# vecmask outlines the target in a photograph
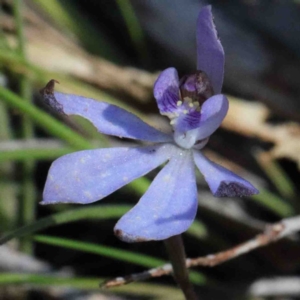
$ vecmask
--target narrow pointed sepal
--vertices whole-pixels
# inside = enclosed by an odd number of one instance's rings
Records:
[[[78,115],[90,121],[96,128],[100,132],[109,135],[118,136],[116,137],[135,139],[152,142],[169,142],[173,140],[171,136],[160,131],[149,125],[133,114],[117,106],[104,102],[99,101],[81,96],[56,92],[54,90],[54,85],[55,81],[51,80],[41,92],[45,102],[58,112],[67,115]]]
[[[201,10],[198,16],[197,27],[197,69],[205,72],[210,80],[212,84],[215,95],[221,93],[222,86],[223,82],[225,57],[223,48],[218,36],[213,19],[211,10],[211,6],[204,6]]]

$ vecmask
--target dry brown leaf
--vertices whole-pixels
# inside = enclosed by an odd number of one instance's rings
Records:
[[[279,126],[274,130],[275,134],[276,142],[274,147],[271,152],[271,156],[278,158],[287,158],[292,160],[297,163],[299,170],[300,168],[300,128],[299,124],[293,123],[284,124]]]
[[[300,126],[298,123],[290,122],[278,125],[273,125],[267,122],[267,118],[270,114],[270,110],[263,104],[255,102],[246,102],[229,96],[230,102],[230,109],[222,125],[223,128],[251,138],[258,138],[266,142],[270,142],[274,144],[273,148],[271,149],[270,154],[275,158],[287,158],[297,162],[299,169],[300,167]]]

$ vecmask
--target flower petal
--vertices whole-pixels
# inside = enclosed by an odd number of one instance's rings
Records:
[[[176,118],[174,120],[172,125],[175,130],[175,135],[184,136],[189,132],[195,141],[204,139],[208,137],[219,127],[226,115],[228,110],[229,104],[227,98],[223,95],[219,94],[211,97],[204,102],[201,108],[200,112],[196,110],[189,112],[185,114],[181,114]]]
[[[140,177],[162,164],[168,159],[174,146],[168,145],[160,145],[132,148],[127,148],[123,147],[81,151],[66,155],[56,160],[52,165],[49,172],[44,191],[42,204],[67,203],[78,203],[85,204],[94,202],[103,198],[135,179]]]
[[[201,140],[206,138],[210,136],[221,124],[227,113],[229,107],[229,103],[227,99],[224,95],[219,94],[212,97],[205,101],[202,106],[201,111],[201,115],[200,120],[197,131],[197,140]]]
[[[63,113],[67,115],[78,115],[83,117],[90,121],[95,126],[99,132],[110,135],[153,142],[167,142],[172,141],[172,137],[152,127],[144,122],[136,116],[129,112],[117,106],[76,95],[54,92],[54,86],[55,80],[51,80],[41,91],[41,93],[44,98],[45,102],[60,113]]]
[[[161,114],[166,115],[176,112],[177,108],[177,103],[179,99],[179,81],[178,74],[175,68],[168,68],[161,72],[154,85],[154,96],[157,102],[157,104]]]
[[[213,195],[217,197],[234,197],[251,196],[260,192],[250,183],[236,174],[221,166],[211,161],[198,151],[194,151],[194,159],[197,166],[208,184]]]
[[[217,35],[217,32],[213,21],[213,17],[211,11],[211,6],[205,6],[200,12],[198,16],[197,25],[197,69],[205,72],[210,80],[212,84],[215,94],[221,93],[222,83],[223,83],[224,67],[225,58],[224,57],[224,51],[221,43]]]
[[[195,180],[194,163],[191,156],[191,151],[185,151],[178,149],[177,155],[173,156],[168,164],[161,170],[152,183],[147,191],[136,205],[118,221],[114,230],[116,235],[122,240],[128,242],[137,242],[153,240],[163,240],[174,235],[180,234],[188,229],[195,217],[197,209],[197,189]]]
[[[201,119],[201,112],[196,110],[193,111],[189,112],[188,112],[185,114],[181,114],[175,119],[174,124],[172,124],[175,131],[179,133],[184,133],[188,131],[199,127],[201,123],[200,121]]]

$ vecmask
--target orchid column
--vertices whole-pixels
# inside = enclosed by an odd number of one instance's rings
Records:
[[[259,193],[251,184],[239,176],[206,158],[200,151],[207,143],[211,134],[219,127],[228,110],[228,100],[221,92],[224,68],[224,52],[212,20],[211,7],[207,6],[200,11],[197,23],[197,53],[198,59],[196,72],[179,79],[176,69],[168,68],[161,73],[154,86],[154,93],[160,113],[170,118],[170,123],[173,128],[173,134],[166,134],[150,126],[134,115],[114,105],[79,96],[54,92],[54,80],[50,81],[42,91],[45,101],[59,112],[68,115],[79,115],[90,120],[100,133],[150,142],[147,146],[110,148],[106,149],[86,150],[64,156],[56,160],[51,166],[45,187],[42,204],[69,203],[88,204],[102,199],[128,183],[146,174],[152,170],[166,163],[155,178],[147,191],[135,206],[119,220],[114,229],[116,236],[126,242],[138,242],[156,240],[166,240],[175,273],[175,277],[186,295],[186,299],[196,299],[195,294],[191,291],[184,262],[185,257],[182,243],[179,235],[188,229],[195,217],[197,210],[197,188],[195,176],[195,165],[203,175],[215,197],[248,196]]]

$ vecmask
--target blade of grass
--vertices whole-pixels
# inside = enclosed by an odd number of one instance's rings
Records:
[[[34,3],[40,7],[53,21],[57,25],[62,29],[65,30],[67,29],[77,36],[77,37],[91,52],[100,54],[102,56],[110,60],[117,62],[121,62],[123,56],[122,52],[109,41],[109,37],[103,32],[99,26],[96,28],[90,23],[89,19],[84,16],[84,14],[80,13],[73,3],[69,1],[61,1],[53,0],[49,1],[39,0],[34,0]]]
[[[2,26],[0,28],[0,49],[7,50],[5,51],[10,51],[12,50],[4,33],[4,30]],[[4,13],[2,9],[0,9],[0,19],[1,19],[5,18]]]
[[[41,110],[36,107],[30,103],[27,103],[20,97],[6,88],[0,86],[0,94],[1,100],[7,104],[15,109],[17,109],[21,112],[26,114],[36,123],[51,134],[65,141],[69,144],[76,149],[89,149],[93,148],[92,144],[81,136],[48,114]]]
[[[51,236],[37,235],[33,236],[33,240],[42,243],[49,245],[61,247],[94,254],[103,256],[122,261],[149,268],[159,266],[167,263],[166,261],[150,256],[121,249],[106,246],[102,245],[79,241],[63,238]]]
[[[117,5],[118,5],[124,20],[130,37],[140,59],[141,63],[149,61],[148,60],[149,54],[147,48],[145,37],[144,35],[138,19],[132,6],[130,1],[128,0],[117,0]]]
[[[55,275],[33,274],[7,273],[0,273],[0,285],[23,285],[28,287],[28,283],[32,286],[43,287],[51,287],[49,286],[72,288],[84,290],[94,290],[99,292],[99,281],[104,281],[104,278],[78,277],[72,278]],[[134,283],[134,284],[122,286],[108,290],[115,293],[134,295],[137,297],[145,297],[154,296],[156,300],[172,299],[173,300],[181,300],[182,298],[177,288],[155,284],[138,283]]]
[[[82,208],[69,210],[65,212],[56,213],[48,217],[42,218],[31,224],[26,225],[11,232],[5,235],[0,238],[0,245],[5,243],[14,238],[18,238],[27,235],[40,231],[49,227],[60,225],[67,223],[83,220],[103,220],[115,218],[119,218],[129,210],[133,206],[127,205],[98,205],[96,206],[86,207]],[[193,224],[187,232],[196,237],[200,237],[199,233],[195,234],[196,231],[204,232],[206,231],[205,226],[200,223],[199,221],[195,220]]]
[[[256,153],[255,157],[257,161],[261,167],[265,172],[278,191],[281,195],[283,197],[288,199],[292,199],[296,197],[296,193],[295,188],[292,182],[284,171],[280,166],[269,154],[264,152],[259,152],[261,153]]]
[[[22,175],[21,196],[19,200],[18,211],[18,225],[21,226],[25,224],[33,222],[35,218],[36,197],[35,186],[33,180],[34,162],[31,158],[22,163]],[[23,2],[20,0],[14,0],[13,3],[14,17],[16,26],[18,46],[17,45],[17,50],[20,56],[26,61],[25,40],[23,26],[23,19],[22,15],[23,7]],[[32,95],[31,84],[26,75],[21,75],[19,79],[21,97],[30,104]],[[31,120],[27,115],[22,115],[22,135],[24,139],[29,139],[33,137],[34,133],[34,129]],[[33,242],[25,238],[20,240],[20,249],[29,254],[33,253]]]
[[[257,202],[265,207],[274,213],[281,217],[286,217],[290,216],[294,214],[294,209],[290,204],[286,202],[281,198],[277,196],[269,191],[265,189],[260,188],[260,193],[256,195],[251,196],[251,199]]]
[[[192,236],[199,239],[204,239],[208,237],[208,231],[205,225],[201,222],[195,219],[192,225],[188,230],[187,233]]]
[[[0,273],[0,285],[17,284],[29,284],[46,285],[65,286],[69,286],[74,288],[89,289],[97,289],[99,280],[98,278],[71,278],[60,276],[51,275],[35,274],[11,273]]]
[[[57,158],[61,156],[69,153],[74,152],[74,149],[70,147],[65,147],[61,146],[63,147],[53,148],[42,148],[34,149],[36,148],[29,149],[25,149],[19,148],[21,149],[7,150],[0,150],[0,161],[1,163],[5,161],[19,161],[23,162],[29,160],[27,159],[40,160],[51,160]]]
[[[6,162],[2,161],[0,165],[0,199],[6,199],[6,201],[0,201],[0,222],[1,230],[5,231],[15,227],[15,220],[17,201],[16,183],[13,178],[14,171],[15,165],[11,162]],[[12,138],[12,128],[10,127],[9,116],[7,108],[5,104],[0,102],[0,140],[8,140]],[[1,159],[1,153],[0,156]]]
[[[163,265],[168,262],[157,258],[130,251],[122,250],[116,248],[84,242],[62,238],[46,236],[34,236],[34,240],[38,242],[43,243],[50,245],[62,247],[85,252],[91,253],[111,258],[122,261],[131,263],[148,268],[152,268],[157,267]],[[198,284],[202,285],[206,282],[204,275],[197,272],[192,271],[190,274],[191,279],[194,284]]]
[[[113,218],[117,218],[121,216],[128,211],[132,207],[125,205],[96,205],[98,206],[93,206],[76,209],[72,209],[65,212],[57,213],[45,218],[40,219],[37,221],[17,229],[7,234],[0,238],[0,245],[5,243],[10,240],[14,238],[18,238],[44,229],[50,227],[63,224],[77,221],[82,220],[104,220]]]

